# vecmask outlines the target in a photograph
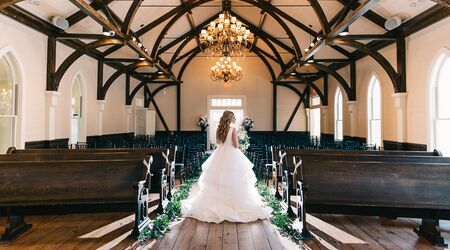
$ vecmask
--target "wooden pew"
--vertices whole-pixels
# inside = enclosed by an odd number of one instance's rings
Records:
[[[116,152],[109,150],[107,153],[87,150],[73,150],[57,151],[46,150],[41,153],[36,151],[14,154],[14,150],[10,150],[11,155],[0,155],[0,214],[8,215],[8,223],[6,233],[1,237],[6,241],[12,240],[30,227],[24,220],[24,214],[71,212],[112,211],[132,211],[141,207],[135,204],[148,202],[145,198],[151,185],[149,169],[150,165],[146,166],[143,161],[147,157],[147,163],[150,155],[153,159],[152,169],[161,170],[163,177],[167,167],[166,158],[163,157],[163,153],[168,154],[168,149],[147,149],[143,150],[132,150],[128,153]],[[139,221],[148,223],[148,220],[139,213]],[[164,199],[160,199],[160,207],[164,206]],[[160,192],[160,196],[166,196]],[[160,188],[161,192],[166,189]]]
[[[130,159],[135,157],[142,158],[154,151],[157,152],[164,152],[166,156],[170,157],[175,154],[176,145],[165,152],[168,149],[131,148],[101,149],[75,149],[77,150],[69,149],[18,149],[12,148],[8,150],[14,156],[4,155],[0,155],[0,160],[10,158],[21,160],[30,159],[37,160],[56,159],[54,160],[98,159]],[[152,178],[152,185],[150,191],[152,193],[161,193],[161,187],[162,173],[160,168],[161,164],[153,164],[151,171],[153,175]],[[173,164],[169,164],[164,174],[167,175],[168,183],[168,190],[174,191],[174,181],[175,175],[172,176],[173,171],[170,171]],[[173,181],[168,181],[172,179]]]
[[[303,161],[304,182],[308,185],[306,207],[309,212],[322,213],[336,213],[366,215],[374,215],[388,217],[403,217],[422,218],[422,224],[418,230],[419,233],[434,243],[440,245],[445,244],[438,230],[439,219],[450,219],[450,158],[436,156],[394,155],[337,155],[315,153],[292,150],[286,150],[287,158],[285,170],[289,173],[293,172],[292,157],[300,157]],[[289,194],[294,194],[288,187]],[[290,183],[296,183],[295,179]]]

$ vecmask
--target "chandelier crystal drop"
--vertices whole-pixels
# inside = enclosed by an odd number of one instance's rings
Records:
[[[230,83],[232,81],[239,81],[242,77],[241,67],[237,65],[235,61],[232,61],[232,58],[228,56],[229,57],[221,57],[219,61],[213,66],[211,68],[211,79],[215,81],[221,81],[225,83],[226,84]]]
[[[200,42],[200,47],[207,56],[229,56],[236,57],[245,56],[245,52],[250,41],[253,36],[250,31],[235,17],[230,15],[227,11],[219,15],[218,22],[212,21],[206,29],[202,29],[199,36]]]

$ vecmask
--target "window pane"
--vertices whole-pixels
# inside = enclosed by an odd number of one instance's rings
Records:
[[[377,79],[374,83],[373,87],[372,98],[372,119],[381,119],[381,97],[379,81]]]
[[[1,57],[0,60],[0,115],[14,115],[14,95],[13,84],[12,71],[5,57]]]
[[[0,117],[0,154],[5,154],[8,147],[13,146],[14,146],[14,142],[13,140],[15,132],[15,117]]]
[[[336,122],[335,139],[338,140],[343,140],[343,124],[342,120],[339,120],[337,121]]]
[[[450,58],[446,57],[440,68],[438,72],[437,83],[437,109],[438,119],[450,119],[450,97],[449,99],[450,93]]]
[[[241,99],[243,98],[232,98],[234,99],[228,98],[213,98],[215,99],[211,99],[211,106],[214,107],[242,107],[243,100]]]
[[[381,121],[379,120],[371,120],[370,124],[371,128],[370,130],[371,134],[371,138],[370,143],[379,146],[381,146]]]
[[[450,156],[450,120],[437,120],[436,123],[436,136],[437,134],[436,141],[436,149],[441,150],[444,156]]]

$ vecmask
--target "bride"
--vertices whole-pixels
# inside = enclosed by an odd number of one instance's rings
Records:
[[[188,199],[182,202],[182,206],[181,210],[184,217],[189,217],[197,219],[201,221],[219,223],[223,221],[236,222],[250,222],[255,220],[268,218],[272,212],[271,208],[265,207],[255,187],[256,182],[256,178],[252,169],[253,165],[239,149],[239,146],[236,129],[232,126],[236,120],[232,111],[225,111],[222,116],[216,133],[218,147],[202,166],[203,171],[198,182],[198,186],[193,187]]]

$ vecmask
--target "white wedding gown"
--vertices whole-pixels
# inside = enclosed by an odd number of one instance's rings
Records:
[[[181,209],[183,217],[189,217],[197,219],[201,221],[219,223],[223,221],[238,222],[250,222],[255,220],[268,218],[272,212],[271,208],[264,206],[263,202],[255,186],[257,180],[252,169],[253,165],[241,151],[232,145],[232,132],[233,128],[229,128],[226,140],[224,144],[218,146],[209,158],[203,163],[202,168],[203,171],[199,179],[198,184],[192,187],[189,198],[183,201]]]

